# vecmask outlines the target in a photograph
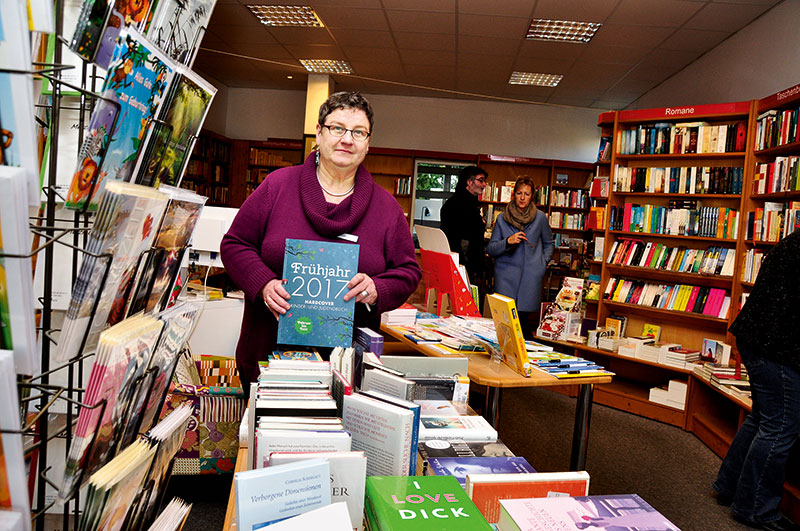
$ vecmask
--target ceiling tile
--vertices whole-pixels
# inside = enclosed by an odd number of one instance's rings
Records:
[[[267,27],[270,34],[279,42],[286,45],[293,44],[304,44],[315,45],[320,44],[331,45],[336,44],[328,30],[324,28],[279,27]]]
[[[429,87],[453,89],[455,88],[456,71],[455,67],[431,67],[422,66],[414,68],[413,72],[402,81],[412,84]]]
[[[239,25],[264,26],[248,8],[240,4],[222,4],[216,6],[213,12],[210,20],[210,24],[215,25]]]
[[[470,53],[481,53],[486,54],[515,56],[519,49],[522,42],[522,38],[503,38],[485,37],[470,35],[460,35],[458,39],[458,49],[459,53],[463,52]]]
[[[458,5],[459,13],[465,14],[488,15],[500,15],[514,17],[530,18],[532,9],[533,2],[522,0],[495,0],[488,2],[485,0],[459,0]]]
[[[655,81],[659,82],[665,79],[666,75],[663,67],[655,66],[651,64],[639,64],[632,69],[627,75],[628,78],[646,81]]]
[[[513,67],[513,71],[556,74],[565,74],[570,68],[573,62],[569,60],[547,59],[519,57],[514,62]]]
[[[389,30],[383,10],[379,9],[354,8],[342,9],[338,6],[320,6],[314,9],[318,14],[325,25],[333,29],[341,28],[348,29],[371,30]]]
[[[497,16],[492,16],[465,14],[459,14],[458,19],[458,31],[459,35],[472,35],[488,37],[509,38],[524,38],[530,25],[529,18]]]
[[[537,18],[591,22],[599,22],[603,24],[620,0],[598,1],[574,0],[538,0],[532,18]]]
[[[451,13],[455,13],[456,7],[456,0],[438,0],[434,1],[428,0],[382,0],[382,4],[385,9],[401,10],[433,11]]]
[[[523,99],[530,101],[541,101],[543,102],[552,95],[556,88],[548,87],[544,87],[521,85],[514,85],[506,84],[505,90],[503,91],[503,95],[507,97]]]
[[[648,53],[647,49],[639,47],[599,45],[590,44],[579,58],[582,61],[589,61],[601,63],[620,64],[625,64],[632,65],[637,63]]]
[[[768,6],[760,5],[724,4],[706,4],[706,6],[686,23],[685,27],[693,29],[726,30],[733,32],[737,31],[749,23],[768,9]]]
[[[632,102],[636,98],[630,99],[615,100],[609,99],[605,99],[597,100],[589,106],[600,110],[619,110],[623,109]]]
[[[683,0],[621,0],[612,14],[607,19],[608,23],[630,25],[657,26],[666,27],[680,27],[703,7],[704,3],[700,2]]]
[[[275,44],[270,45],[246,43],[232,45],[235,52],[243,55],[249,57],[267,59],[286,62],[293,61],[295,58],[288,52],[284,46]]]
[[[357,76],[362,76],[390,81],[397,81],[402,80],[405,76],[404,72],[401,66],[397,63],[354,61],[351,64]]]
[[[657,66],[661,66],[679,69],[684,67],[699,57],[699,52],[695,51],[669,50],[661,48],[655,48],[641,63]]]
[[[485,69],[492,72],[502,72],[509,77],[514,63],[514,58],[510,56],[481,54],[463,53],[458,53],[458,66],[463,67],[479,69]]]
[[[618,93],[622,92],[642,94],[650,90],[666,78],[668,76],[662,75],[662,79],[657,80],[646,80],[636,79],[629,76],[623,78],[616,83],[611,90]]]
[[[415,50],[446,51],[451,52],[455,51],[455,45],[456,39],[454,33],[431,33],[409,32],[399,32],[395,31],[394,37],[398,47],[401,49]]]
[[[294,0],[289,4],[296,5],[311,5],[316,11],[318,7],[331,6],[339,8],[373,8],[377,9],[381,8],[381,0]],[[246,3],[256,3],[252,0]],[[284,0],[279,3],[283,4]]]
[[[269,32],[265,26],[259,24],[259,27],[254,28],[245,26],[231,25],[225,27],[221,30],[215,29],[213,31],[221,36],[222,40],[231,45],[243,43],[258,44],[277,44],[276,40]]]
[[[577,61],[566,74],[560,84],[565,88],[579,88],[589,83],[593,83],[599,87],[605,87],[610,86],[627,73],[631,67],[627,65],[605,64]]]
[[[398,32],[414,32],[433,33],[450,34],[455,32],[455,13],[443,13],[427,11],[410,11],[386,10],[386,15],[393,31]]]
[[[293,56],[299,59],[342,59],[343,52],[336,46],[330,46],[320,45],[316,46],[312,45],[290,45],[285,47]]]
[[[350,31],[341,29],[331,30],[334,38],[337,43],[342,46],[369,46],[379,48],[395,48],[395,42],[391,32],[387,30],[383,31],[371,30]]]
[[[561,97],[556,94],[547,99],[547,103],[551,105],[560,105],[574,107],[589,107],[596,100],[593,98],[579,98]]]
[[[652,26],[643,26],[616,24],[604,24],[595,35],[590,44],[618,45],[623,44],[627,46],[650,48],[660,43],[675,31],[671,28]]]
[[[519,57],[526,57],[547,59],[555,57],[565,60],[575,60],[579,58],[586,49],[587,45],[572,43],[562,43],[523,39],[519,51]],[[592,42],[587,46],[592,46]]]
[[[401,50],[399,51],[402,62],[407,65],[437,66],[451,66],[455,64],[456,56],[454,52],[431,52],[420,50]]]
[[[660,47],[671,50],[693,51],[704,52],[716,46],[730,35],[728,32],[720,31],[688,29],[681,28],[663,42]]]
[[[551,97],[590,99],[595,100],[601,97],[606,91],[606,89],[591,85],[584,85],[579,88],[570,88],[559,83]]]
[[[392,48],[376,48],[352,46],[343,48],[344,55],[352,62],[369,62],[398,63],[401,57],[396,50]]]

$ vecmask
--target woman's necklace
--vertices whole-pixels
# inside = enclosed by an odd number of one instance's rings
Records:
[[[328,190],[323,184],[321,180],[317,170],[316,176],[319,184],[324,192],[333,197],[341,197],[346,196],[353,192],[355,185],[355,178],[352,185],[347,191],[340,193],[334,193]]]

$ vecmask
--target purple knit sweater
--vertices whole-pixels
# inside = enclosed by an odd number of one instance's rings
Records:
[[[244,292],[246,297],[243,321],[236,353],[237,365],[244,384],[258,378],[258,360],[265,360],[276,344],[277,322],[261,299],[260,292],[269,280],[283,277],[282,269],[286,238],[292,238],[343,243],[337,236],[344,233],[357,236],[359,247],[359,271],[367,274],[374,280],[378,295],[376,305],[369,313],[363,304],[356,304],[355,325],[378,329],[380,313],[399,307],[416,288],[421,276],[409,228],[401,208],[392,195],[376,184],[362,164],[357,171],[353,194],[337,205],[327,203],[316,176],[315,160],[312,153],[302,165],[280,169],[270,174],[242,205],[221,245],[221,258],[230,277]]]

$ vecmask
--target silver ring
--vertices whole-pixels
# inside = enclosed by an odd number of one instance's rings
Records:
[[[362,298],[366,298],[369,294],[370,293],[366,290],[363,290],[361,293]]]

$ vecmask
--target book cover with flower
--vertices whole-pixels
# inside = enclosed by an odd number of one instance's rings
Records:
[[[342,297],[349,291],[347,284],[358,271],[359,246],[354,244],[291,239],[286,239],[283,272],[286,282],[285,287],[291,297],[289,301],[291,308],[279,318],[277,343],[291,345],[330,347],[342,346],[347,347],[352,346],[355,298],[345,302]]]

